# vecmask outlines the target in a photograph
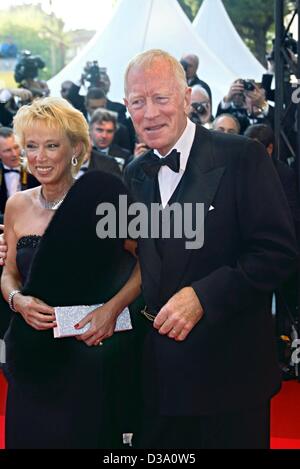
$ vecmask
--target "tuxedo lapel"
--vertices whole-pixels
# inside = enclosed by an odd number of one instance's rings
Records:
[[[161,259],[156,249],[155,240],[151,238],[150,228],[151,224],[150,223],[151,205],[156,202],[155,199],[155,179],[148,177],[142,170],[138,177],[133,177],[131,181],[131,188],[134,199],[145,204],[148,210],[148,224],[149,238],[145,239],[140,239],[139,243],[140,247],[140,257],[143,264],[143,271],[147,271],[147,276],[151,278],[154,287],[158,292],[160,283]],[[155,275],[152,275],[154,271]]]
[[[191,203],[195,209],[196,203],[204,203],[204,216],[205,218],[213,201],[225,169],[224,167],[217,166],[214,156],[214,151],[209,132],[198,127],[187,165],[186,169],[174,198],[171,199],[171,203],[179,202],[183,208],[185,203]],[[175,290],[177,289],[184,274],[189,258],[193,253],[193,249],[186,249],[186,241],[190,241],[183,234],[182,238],[178,239],[173,238],[166,241],[161,276],[161,299],[163,303],[168,300]],[[194,208],[193,220],[193,225],[195,228],[195,210]]]
[[[8,195],[7,193],[7,189],[4,175],[3,166],[1,162],[0,164],[0,212],[4,213],[4,211]]]

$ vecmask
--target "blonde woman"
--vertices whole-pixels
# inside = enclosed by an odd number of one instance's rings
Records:
[[[5,236],[8,246],[7,257],[1,281],[2,293],[14,314],[5,338],[7,349],[6,375],[9,382],[6,418],[6,448],[89,448],[114,446],[120,437],[119,426],[114,414],[116,390],[126,385],[115,377],[121,376],[123,341],[127,333],[114,334],[115,323],[120,312],[138,296],[140,288],[139,269],[133,256],[123,249],[124,239],[98,239],[96,232],[97,217],[96,208],[100,202],[110,202],[117,206],[118,195],[127,193],[120,178],[97,171],[88,173],[74,183],[74,178],[87,151],[89,143],[88,128],[82,114],[62,98],[44,98],[20,109],[14,120],[14,130],[27,156],[29,169],[42,186],[15,194],[8,202],[5,215]],[[74,338],[53,339],[53,329],[56,325],[54,306],[103,304],[74,326],[79,329],[89,322],[90,330]]]

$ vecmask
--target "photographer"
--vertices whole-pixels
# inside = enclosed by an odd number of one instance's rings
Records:
[[[192,86],[191,99],[191,103],[190,107],[189,118],[196,124],[204,125],[208,124],[212,121],[211,106],[210,100],[209,96],[207,92],[203,87],[199,85]]]
[[[105,108],[118,114],[118,122],[127,125],[126,108],[123,104],[111,101],[107,97],[110,87],[110,80],[105,68],[99,66],[97,60],[92,62],[87,62],[83,72],[79,80],[75,83],[68,80],[63,82],[61,86],[61,95],[71,103],[74,107],[82,112],[87,119],[87,112],[84,100],[84,96],[80,95],[80,90],[87,82],[89,83],[88,90],[97,88],[102,90],[105,96],[106,102]],[[103,107],[102,105],[97,107]]]
[[[20,105],[31,101],[33,97],[31,92],[27,89],[21,88],[16,89],[12,88],[6,88],[4,89],[0,89],[0,124],[6,127],[11,127],[12,125],[13,118]]]
[[[246,129],[250,124],[265,123],[273,127],[274,115],[274,110],[268,103],[265,98],[264,90],[258,87],[253,80],[244,80],[240,78],[234,81],[229,90],[228,93],[219,104],[216,116],[218,116],[223,113],[232,114],[238,119],[241,128],[240,133],[243,134]]]
[[[116,133],[114,143],[128,150],[132,153],[135,145],[135,132],[131,120],[126,115],[126,108],[123,104],[109,100],[107,94],[110,88],[110,80],[107,74],[106,69],[99,67],[97,60],[86,64],[84,71],[79,81],[75,83],[67,80],[62,83],[61,88],[61,95],[66,99],[77,109],[81,111],[89,123],[95,109],[104,108],[117,114],[118,125],[118,129]],[[89,82],[87,93],[85,97],[80,94],[80,88],[87,82]]]
[[[183,67],[185,71],[187,82],[190,87],[192,87],[197,84],[201,86],[201,87],[205,89],[209,96],[210,101],[212,104],[212,94],[209,85],[198,77],[197,72],[199,65],[199,59],[197,55],[193,54],[186,54],[181,57],[180,62]]]
[[[27,50],[23,50],[21,54],[20,58],[17,64],[16,64],[14,77],[16,82],[22,87],[27,89],[31,91],[33,98],[50,96],[50,91],[46,82],[42,80],[37,79],[39,71],[39,69],[43,69],[45,66],[45,62],[38,56],[34,56],[31,52]]]

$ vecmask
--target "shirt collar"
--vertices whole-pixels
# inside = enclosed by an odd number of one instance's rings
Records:
[[[15,167],[11,168],[13,167],[8,167],[8,166],[3,164],[3,168],[7,170],[12,170],[12,169],[17,171],[20,172],[20,168],[19,166]]]
[[[193,143],[195,135],[196,129],[196,125],[189,119],[187,119],[187,124],[184,131],[179,139],[173,147],[171,148],[169,154],[174,148],[180,153],[180,170],[185,171],[188,159]],[[155,148],[154,153],[161,158],[165,156],[161,155]]]

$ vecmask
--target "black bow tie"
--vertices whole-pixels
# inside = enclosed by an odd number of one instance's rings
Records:
[[[166,165],[173,171],[178,173],[180,169],[180,153],[175,148],[171,153],[166,156],[161,158],[154,154],[153,150],[149,151],[145,156],[143,161],[141,165],[144,171],[148,176],[153,177],[157,174],[159,170],[162,166]]]
[[[4,171],[3,169],[4,174],[14,172],[12,173],[16,173],[20,174],[20,170],[11,168],[10,169],[4,168]]]

